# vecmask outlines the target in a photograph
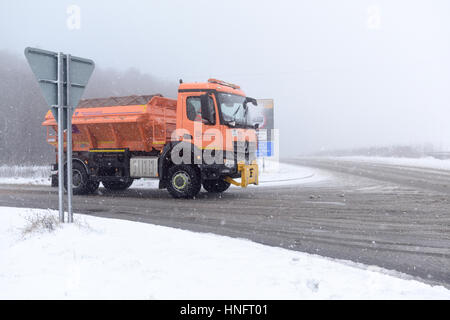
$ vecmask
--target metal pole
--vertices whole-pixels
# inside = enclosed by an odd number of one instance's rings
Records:
[[[63,92],[62,65],[62,53],[58,53],[58,57],[57,62],[58,66],[57,71],[57,89],[58,103],[57,107],[58,109],[58,181],[59,203],[59,216],[60,222],[64,222],[64,201],[63,197],[64,169],[64,161],[63,157],[64,147],[63,121],[63,105],[62,96]]]
[[[70,79],[70,62],[71,58],[70,54],[66,54],[66,82],[67,120],[67,157],[67,183],[68,205],[68,222],[71,223],[73,222],[72,195],[73,197],[72,180],[72,110],[70,104],[70,88],[71,84]]]

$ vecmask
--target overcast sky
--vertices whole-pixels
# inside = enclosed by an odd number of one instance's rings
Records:
[[[275,122],[280,131],[282,152],[284,156],[326,149],[357,147],[372,145],[434,143],[437,147],[450,148],[450,1],[373,0],[247,1],[147,1],[139,0],[116,1],[6,0],[0,2],[0,48],[22,55],[24,47],[31,46],[92,58],[99,67],[111,67],[121,70],[133,67],[162,79],[192,81],[203,81],[210,77],[220,78],[241,85],[247,95],[257,98],[273,98],[275,102]],[[79,26],[76,17],[78,7],[80,11]]]

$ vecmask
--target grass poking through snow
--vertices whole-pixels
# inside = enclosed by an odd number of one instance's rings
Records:
[[[34,233],[50,233],[54,231],[59,228],[61,224],[58,217],[50,213],[46,213],[42,214],[40,213],[36,213],[25,217],[26,223],[22,230],[22,238]]]

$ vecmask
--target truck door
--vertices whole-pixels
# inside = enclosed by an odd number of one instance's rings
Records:
[[[208,130],[215,127],[219,122],[215,100],[215,98],[211,95],[208,99],[210,107],[214,110],[215,116],[215,123],[212,124],[202,119],[201,108],[201,96],[206,93],[194,93],[190,93],[184,100],[183,111],[184,114],[183,119],[183,129],[187,130],[188,134],[192,137],[193,143],[198,147],[202,149],[211,143],[211,137],[203,137],[204,131],[213,132],[213,130]]]

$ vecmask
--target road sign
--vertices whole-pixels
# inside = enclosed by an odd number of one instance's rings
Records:
[[[82,95],[95,66],[92,60],[72,56],[69,54],[58,53],[35,48],[25,48],[25,55],[31,68],[35,75],[40,86],[46,102],[50,106],[55,119],[58,124],[58,175],[59,197],[59,211],[60,221],[64,223],[64,201],[63,199],[64,171],[68,172],[66,181],[68,200],[68,222],[73,222],[72,201],[72,130],[67,130],[66,143],[67,154],[66,159],[67,163],[65,171],[63,151],[64,153],[64,129],[72,128],[72,115]]]
[[[94,61],[88,59],[62,54],[61,65],[61,72],[62,90],[60,100],[60,105],[69,107],[72,116],[74,108],[75,108],[80,100],[91,75],[95,67]],[[42,91],[44,97],[47,103],[51,108],[53,114],[56,121],[58,121],[58,67],[58,53],[40,49],[27,47],[25,50],[25,55],[32,70],[36,77]],[[67,109],[63,109],[63,128],[67,130]]]
[[[274,121],[274,99],[257,99],[259,110],[258,119],[259,127],[257,131],[258,137],[258,142],[257,157],[270,157],[274,155],[274,143],[273,139]]]
[[[256,132],[258,140],[259,141],[266,141],[268,140],[267,133],[267,129],[260,129],[256,130]]]
[[[269,132],[274,129],[274,100],[272,99],[257,99],[258,106],[263,108],[262,109],[262,123],[260,123],[259,128],[260,129],[267,129]]]

